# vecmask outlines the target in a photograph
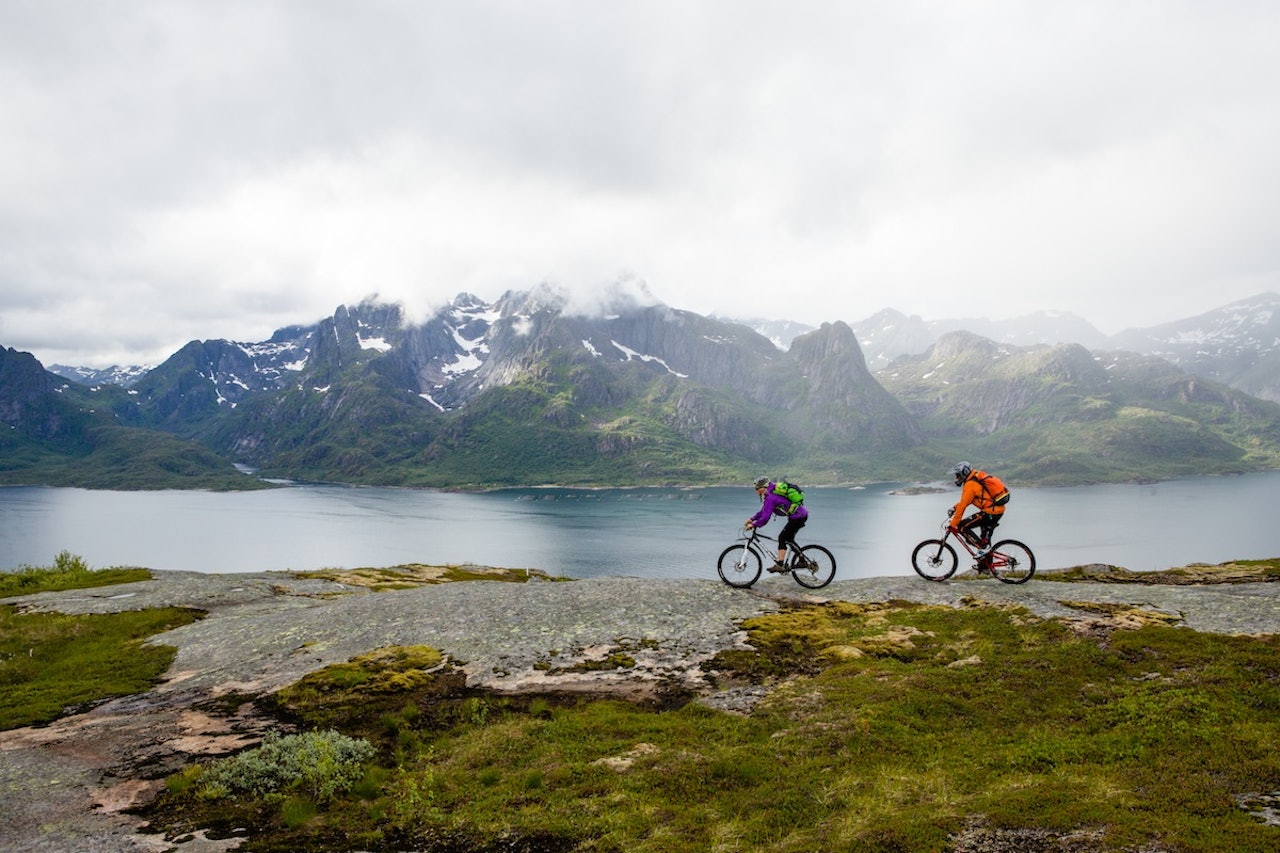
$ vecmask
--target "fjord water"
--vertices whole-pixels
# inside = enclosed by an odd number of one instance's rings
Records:
[[[63,549],[82,557],[91,567],[126,566],[219,573],[391,566],[409,563],[481,565],[538,569],[564,577],[614,576],[716,578],[716,559],[759,505],[751,487],[690,489],[514,489],[475,494],[377,488],[298,485],[267,491],[220,493],[191,491],[119,492],[37,487],[0,487],[0,571],[27,565],[49,565]],[[1185,564],[1280,556],[1280,470],[1233,477],[1197,478],[1158,483],[1035,489],[1017,488],[997,538],[1018,538],[1034,548],[1041,569],[1105,562],[1143,572]],[[919,494],[893,494],[900,484],[878,484],[860,488],[809,488],[806,496],[813,516],[800,541],[827,544],[838,560],[837,578],[909,575],[913,545],[935,535],[958,490]],[[781,524],[774,520],[765,532],[776,535]]]

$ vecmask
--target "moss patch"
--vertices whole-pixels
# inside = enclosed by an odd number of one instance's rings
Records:
[[[1064,569],[1037,572],[1037,580],[1052,581],[1084,581],[1104,583],[1167,585],[1198,585],[1273,582],[1280,581],[1280,558],[1275,559],[1231,561],[1218,564],[1194,564],[1160,571],[1136,572],[1120,567],[1102,564],[1095,564]]]
[[[511,569],[466,565],[440,565],[406,564],[401,566],[378,568],[361,568],[349,570],[330,569],[308,572],[294,572],[297,577],[324,579],[352,586],[368,588],[377,591],[404,589],[451,582],[476,581],[490,581],[524,583],[532,579],[545,580],[563,580],[536,569]]]

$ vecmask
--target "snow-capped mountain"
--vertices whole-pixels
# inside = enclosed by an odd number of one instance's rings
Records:
[[[898,358],[920,356],[945,335],[957,331],[969,331],[996,342],[1018,346],[1079,344],[1092,351],[1122,350],[1165,359],[1192,374],[1226,384],[1259,398],[1280,402],[1280,295],[1269,293],[1230,304],[1198,316],[1149,328],[1130,329],[1109,338],[1083,319],[1065,312],[1044,311],[1004,321],[979,319],[926,321],[888,308],[852,325],[873,373],[881,371]]]
[[[523,336],[533,329],[541,312],[559,315],[568,310],[567,298],[547,286],[528,292],[507,293],[492,305],[471,294],[462,294],[419,327],[407,330],[396,307],[367,304],[340,310],[323,324],[282,328],[267,341],[254,343],[218,341],[193,342],[179,354],[200,364],[199,372],[219,388],[218,399],[233,405],[247,393],[286,386],[301,379],[322,325],[355,350],[386,351],[402,338],[414,375],[410,383],[422,399],[442,412],[455,408],[484,384],[503,384],[512,366],[501,358],[488,367],[492,335]],[[1109,338],[1080,317],[1061,311],[1043,311],[1008,320],[962,319],[929,321],[888,308],[852,325],[869,370],[877,373],[898,358],[923,354],[945,334],[966,330],[1000,343],[1025,346],[1077,343],[1091,350],[1124,350],[1161,357],[1194,374],[1226,384],[1264,399],[1280,402],[1280,295],[1271,293],[1234,303],[1198,316],[1154,327],[1131,329]],[[149,371],[146,367],[86,368],[54,364],[49,371],[82,384],[136,385]],[[705,319],[735,327],[746,326],[785,352],[799,336],[812,332],[813,327],[791,321],[758,319],[735,320],[713,316]],[[601,357],[644,359],[652,356],[623,342],[607,341],[595,354]],[[601,302],[614,318],[643,303],[621,290]]]
[[[113,365],[102,369],[55,364],[46,368],[49,372],[84,385],[110,384],[128,388],[155,366],[132,365],[126,366]]]
[[[1266,462],[1275,444],[1276,405],[1192,376],[1160,357],[1108,358],[1077,343],[1023,347],[991,338],[1000,324],[978,323],[985,334],[959,330],[927,344],[943,326],[885,311],[863,324],[864,345],[849,325],[835,321],[793,338],[785,349],[749,326],[682,311],[620,289],[585,310],[550,287],[506,294],[492,303],[464,293],[422,323],[408,323],[400,307],[366,300],[313,324],[285,327],[263,342],[192,341],[129,388],[0,383],[0,416],[16,411],[11,424],[52,424],[26,417],[62,391],[82,410],[107,410],[123,424],[194,439],[226,460],[296,480],[459,487],[502,484],[695,482],[775,468],[804,473],[813,482],[845,482],[874,475],[899,480],[938,466],[930,441],[965,442],[1029,477],[1076,480],[1180,475],[1188,470],[1241,471]],[[1235,354],[1228,340],[1273,346],[1253,304],[1197,335]],[[1077,322],[1067,314],[1030,317],[1004,333],[1054,338]],[[873,376],[864,348],[876,354],[916,349]],[[1224,406],[1239,420],[1223,433],[1215,420]]]
[[[1147,328],[1125,330],[1113,338],[1114,347],[1160,357],[1194,374],[1218,381],[1261,398],[1280,402],[1280,294],[1266,293],[1230,304],[1194,317]]]
[[[421,323],[408,324],[398,306],[367,302],[344,308],[313,326],[289,327],[259,345],[218,340],[191,342],[131,388],[144,424],[208,440],[212,448],[244,464],[310,478],[407,478],[406,471],[431,470],[433,476],[493,476],[492,470],[524,471],[523,477],[553,476],[556,464],[585,464],[628,471],[624,477],[643,479],[659,472],[724,466],[729,459],[789,458],[809,446],[831,459],[876,448],[902,450],[921,439],[905,411],[869,374],[852,330],[844,323],[828,324],[797,339],[786,352],[746,326],[719,321],[618,291],[586,311],[545,285],[528,292],[508,292],[492,304],[465,293]]]

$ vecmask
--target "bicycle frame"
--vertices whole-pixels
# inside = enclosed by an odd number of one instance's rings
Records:
[[[762,534],[758,528],[743,528],[738,537],[738,544],[729,546],[721,554],[717,566],[721,579],[731,587],[748,588],[760,577],[762,565],[772,565],[776,560],[776,548],[767,547],[764,542],[777,542],[777,538]],[[785,566],[788,572],[797,583],[811,589],[825,587],[834,577],[836,566],[834,557],[826,547],[816,544],[804,545],[789,543]]]
[[[965,533],[951,527],[949,521],[942,523],[941,536],[936,539],[926,540],[918,544],[912,554],[912,566],[918,574],[928,580],[941,581],[951,577],[957,567],[956,551],[947,541],[953,537],[967,554],[975,560],[975,567],[980,575],[985,572],[1005,583],[1020,584],[1031,578],[1035,571],[1035,558],[1030,548],[1017,540],[1001,540],[990,546],[986,554],[978,556],[979,546],[973,543]]]
[[[745,540],[747,547],[756,553],[766,564],[776,562],[776,547],[772,548],[764,545],[762,541],[777,543],[777,538],[762,533],[759,528],[751,528],[748,533],[745,529],[738,539]],[[805,547],[796,540],[788,546],[786,564],[790,569],[801,568],[795,563]]]
[[[941,541],[945,543],[949,537],[954,537],[970,556],[977,560],[977,555],[978,547],[970,542],[968,537],[964,532],[951,527],[948,521],[944,521],[941,526]]]
[[[746,541],[747,546],[764,560],[775,561],[777,556],[765,550],[768,546],[762,545],[762,540],[777,543],[776,537],[769,536],[761,532],[759,528],[744,529],[738,539]],[[787,551],[789,556],[797,553],[800,547],[798,542]],[[776,553],[776,548],[772,549]]]

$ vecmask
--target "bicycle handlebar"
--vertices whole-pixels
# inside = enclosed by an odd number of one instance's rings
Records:
[[[776,541],[776,538],[763,533],[760,528],[754,527],[744,527],[740,531],[739,539],[750,540],[754,538],[762,539],[770,541]]]

